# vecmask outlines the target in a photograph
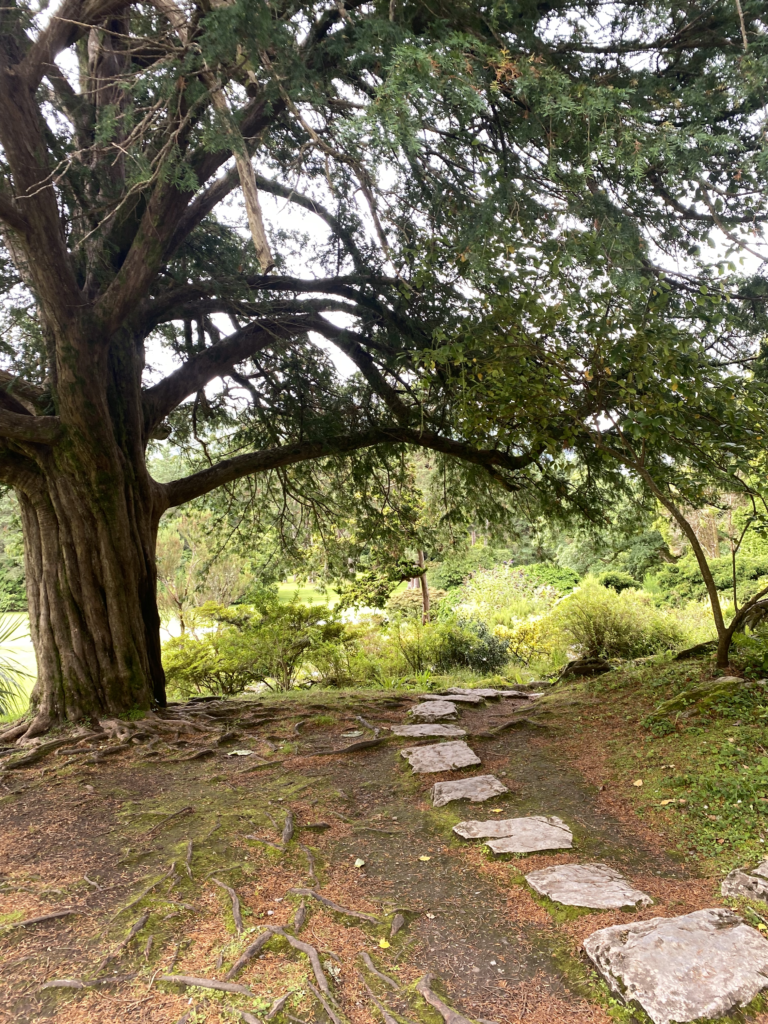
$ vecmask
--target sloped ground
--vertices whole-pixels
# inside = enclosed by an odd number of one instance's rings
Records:
[[[610,924],[722,905],[715,870],[680,853],[655,820],[647,824],[633,812],[631,781],[613,777],[607,741],[617,735],[598,721],[602,704],[593,691],[578,689],[546,699],[531,713],[524,703],[509,701],[462,709],[460,718],[483,767],[442,775],[414,776],[397,751],[408,742],[393,739],[342,754],[319,753],[373,738],[371,727],[401,722],[415,697],[379,694],[313,694],[310,700],[214,703],[188,710],[197,728],[180,728],[172,742],[137,743],[90,764],[91,754],[51,754],[33,767],[3,773],[0,803],[0,1020],[18,1022],[52,1019],[68,1024],[126,1021],[235,1021],[244,1012],[264,1021],[430,1022],[442,1019],[415,988],[426,974],[446,1003],[475,1020],[533,1024],[643,1019],[613,1004],[579,948],[585,935]],[[656,903],[639,913],[569,911],[533,897],[520,872],[576,860],[603,860],[622,871]],[[555,855],[493,857],[482,845],[457,839],[450,827],[462,819],[491,817],[496,807],[506,816],[557,814],[574,829],[575,850]],[[511,792],[482,806],[461,802],[433,809],[427,793],[436,780],[480,773],[495,773]],[[245,992],[224,992],[162,980],[167,974],[221,982],[265,928],[282,927],[228,981]],[[20,921],[67,910],[72,914],[19,927]],[[244,931],[238,936],[231,894],[238,898]],[[295,889],[311,890],[354,917]],[[494,727],[521,718],[528,720],[493,734]],[[270,1008],[287,993],[287,1002],[269,1018]],[[755,1012],[744,1019],[767,1022],[768,1016]],[[393,981],[388,983],[369,969],[372,964]],[[317,972],[306,954],[317,951]],[[205,758],[179,760],[207,750]],[[391,935],[398,914],[404,925]]]

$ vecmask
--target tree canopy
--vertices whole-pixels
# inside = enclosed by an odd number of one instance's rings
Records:
[[[737,261],[758,248],[767,206],[764,141],[766,40],[760,4],[643,2],[523,4],[371,2],[316,3],[65,0],[53,12],[11,2],[0,11],[0,205],[5,369],[0,390],[0,478],[21,495],[30,573],[40,580],[30,605],[41,673],[39,725],[83,714],[95,690],[102,711],[163,698],[155,603],[154,540],[162,512],[248,475],[385,445],[417,445],[480,470],[511,491],[534,487],[552,505],[594,510],[601,480],[622,484],[605,437],[610,422],[663,466],[709,423],[702,446],[716,444],[720,459],[763,398],[756,384],[745,407],[735,392],[766,323],[764,276]],[[161,483],[146,472],[146,445],[169,434],[192,454],[193,473]],[[318,337],[352,361],[356,374],[342,380]],[[577,475],[559,460],[564,453],[585,468]],[[87,649],[74,653],[72,637],[84,635]]]

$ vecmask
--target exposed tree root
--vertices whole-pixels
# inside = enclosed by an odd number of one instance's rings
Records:
[[[315,899],[322,904],[337,913],[376,924],[379,922],[379,918],[373,915],[348,909],[339,905],[333,901],[317,893],[315,890],[307,888],[293,888],[288,890],[289,893],[304,896],[309,896]]]
[[[182,975],[162,975],[156,980],[192,987],[196,987],[207,988],[237,994],[253,995],[250,989],[246,986],[223,982],[211,979]]]
[[[307,858],[308,863],[310,880],[312,884],[317,884],[318,882],[314,857],[309,849],[304,844],[298,843]]]
[[[192,806],[186,806],[178,811],[169,814],[144,834],[144,838],[147,838],[153,835],[163,827],[175,819],[195,812]]]
[[[431,984],[433,976],[427,973],[416,985],[416,990],[425,1000],[430,1005],[438,1011],[443,1018],[446,1024],[472,1024],[471,1020],[450,1007],[441,1000],[431,988]]]
[[[358,741],[341,748],[336,748],[331,750],[313,751],[312,756],[325,756],[339,754],[344,754],[377,746],[387,741],[390,737],[379,737],[374,739]]]
[[[307,986],[319,1001],[334,1024],[346,1024],[346,1022],[338,1015],[330,1004],[329,1000],[308,981]],[[324,994],[329,995],[327,991]]]
[[[10,930],[21,928],[76,914],[78,912],[73,909],[64,909],[52,913],[35,917],[17,922],[13,922],[5,926],[5,929]]]
[[[358,971],[357,973],[371,1000],[379,1011],[384,1021],[384,1024],[398,1024],[397,1020],[392,1015],[388,1010],[384,1003],[379,1000],[366,981],[362,974]]]
[[[225,980],[229,980],[236,976],[250,960],[257,956],[263,948],[277,932],[277,927],[270,927],[258,936],[254,942],[246,948],[232,967],[225,975]]]
[[[232,906],[232,910],[233,918],[237,934],[241,935],[244,931],[240,907],[240,902],[235,890],[216,878],[211,878],[212,882],[224,890],[229,894]]]
[[[294,829],[293,814],[292,810],[288,809],[282,833],[282,842],[283,848],[287,847],[293,837]]]
[[[191,839],[187,841],[185,859],[185,868],[189,878],[192,879],[193,875],[192,876],[191,864],[193,848],[193,842]]]
[[[87,987],[85,983],[79,979],[54,979],[43,984],[39,990],[42,991],[49,989],[72,989],[79,990]]]
[[[265,1020],[271,1020],[283,1009],[290,997],[291,993],[289,992],[275,1000],[272,1004],[268,1012],[265,1016]]]
[[[378,970],[367,952],[364,951],[360,953],[360,957],[367,968],[373,974],[389,987],[397,991],[401,988],[396,981]]]
[[[108,963],[117,958],[133,939],[145,926],[150,916],[151,911],[146,911],[133,925],[127,937],[117,946],[115,950],[105,956],[99,965],[98,970],[102,970]]]
[[[296,935],[300,932],[306,920],[307,913],[305,904],[303,901],[297,909],[290,926]]]

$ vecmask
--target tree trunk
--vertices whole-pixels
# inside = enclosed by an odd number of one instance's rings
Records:
[[[423,611],[422,614],[422,620],[423,624],[428,623],[430,618],[430,598],[427,580],[425,571],[418,577],[421,587]],[[418,556],[418,563],[422,570],[425,566],[424,551],[419,549]]]
[[[156,525],[143,502],[121,480],[103,481],[98,489],[83,480],[57,475],[41,478],[37,495],[19,492],[23,521],[31,635],[38,663],[38,678],[30,702],[36,715],[27,736],[37,734],[58,723],[115,714],[165,704],[164,675],[160,657],[159,616],[156,603],[155,547]]]
[[[157,526],[165,505],[160,488],[146,470],[140,385],[143,350],[130,339],[119,339],[109,355],[81,337],[78,344],[57,346],[69,359],[57,364],[53,381],[54,400],[66,433],[54,446],[28,445],[3,460],[4,479],[15,487],[21,505],[31,635],[38,664],[38,678],[30,699],[34,717],[26,736],[39,734],[58,724],[115,715],[165,704],[165,685],[161,660],[155,554]]]

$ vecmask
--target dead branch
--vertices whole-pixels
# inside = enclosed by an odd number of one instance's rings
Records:
[[[191,863],[193,847],[193,843],[191,839],[187,841],[186,849],[185,862],[185,867],[189,878],[191,879],[192,877]]]
[[[244,929],[241,915],[239,899],[234,889],[224,883],[215,877],[210,880],[218,886],[223,889],[229,894],[232,906],[232,910],[233,918],[237,934],[241,935]]]
[[[43,743],[30,752],[13,761],[6,762],[4,766],[4,770],[12,770],[29,766],[39,761],[49,753],[71,742],[71,737],[64,739],[56,739]]]
[[[281,852],[285,849],[280,845],[264,839],[262,839],[254,835],[246,835],[244,838],[252,840],[264,845],[268,846]]]
[[[379,919],[373,915],[355,911],[341,906],[329,899],[317,893],[315,890],[307,888],[293,888],[288,890],[289,894],[294,894],[312,897],[325,906],[337,913],[376,924]]]
[[[297,935],[306,921],[306,906],[303,901],[296,911],[296,912],[290,926]]]

